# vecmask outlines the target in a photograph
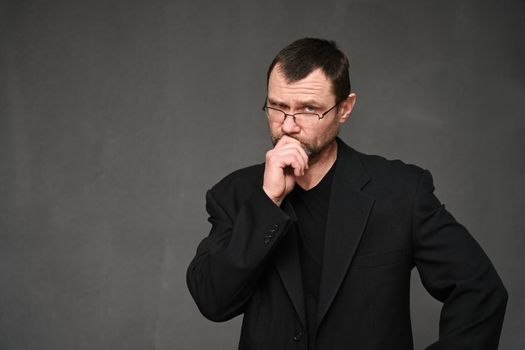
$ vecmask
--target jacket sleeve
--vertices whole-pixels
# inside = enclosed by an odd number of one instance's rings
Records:
[[[238,208],[233,204],[234,200],[221,204],[219,198],[232,197],[232,194],[220,195],[211,190],[206,193],[206,206],[209,216],[208,220],[212,226],[210,233],[198,246],[196,255],[191,262],[187,271],[187,284],[191,294],[202,314],[207,318],[216,322],[228,320],[243,312],[243,307],[252,295],[261,274],[267,265],[270,254],[288,229],[292,221],[291,217],[273,203],[261,188],[257,188]]]
[[[482,350],[497,349],[507,301],[507,293],[493,266],[481,248],[462,225],[458,223],[433,194],[434,188],[431,175],[428,171],[422,171],[414,201],[413,222],[414,260],[424,286],[431,295],[443,303],[440,319],[439,332],[439,340],[427,348],[431,350],[462,349]]]

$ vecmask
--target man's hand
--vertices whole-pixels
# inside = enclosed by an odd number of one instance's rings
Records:
[[[305,171],[308,167],[308,157],[301,145],[299,141],[291,137],[284,135],[278,142],[275,147],[266,153],[265,171],[264,174],[263,189],[267,195],[271,198],[273,202],[280,206],[285,197],[290,193],[295,185],[296,177],[303,176]]]

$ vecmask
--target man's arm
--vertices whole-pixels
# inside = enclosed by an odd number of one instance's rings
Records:
[[[482,350],[497,349],[508,296],[503,284],[490,261],[481,248],[462,225],[458,223],[433,194],[434,188],[429,171],[424,171],[421,176],[414,202],[413,222],[414,258],[424,286],[431,295],[443,303],[439,331],[439,340],[428,348],[432,350],[469,349]]]
[[[264,270],[270,253],[288,229],[293,219],[280,208],[284,199],[294,187],[296,176],[302,176],[307,166],[308,158],[299,141],[284,135],[273,149],[267,152],[265,167],[263,186],[256,189],[247,200],[234,197],[235,188],[231,186],[220,186],[208,191],[206,199],[209,218],[212,228],[209,236],[200,243],[196,254],[187,271],[187,282],[190,292],[203,315],[211,320],[218,321],[227,320],[243,312],[243,307],[252,295],[261,274]]]
[[[206,198],[206,205],[212,227],[210,234],[199,244],[196,255],[190,264],[187,273],[187,285],[199,309],[204,316],[213,321],[224,321],[230,319],[243,312],[243,307],[252,295],[261,274],[267,265],[270,254],[283,236],[288,230],[292,221],[290,217],[273,202],[264,192],[261,188],[257,188],[247,200],[234,212],[235,208],[227,208],[219,203],[213,190],[208,191]]]

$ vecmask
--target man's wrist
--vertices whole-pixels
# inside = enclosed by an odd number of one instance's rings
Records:
[[[275,198],[274,196],[270,195],[268,191],[266,190],[264,186],[262,188],[264,192],[268,197],[273,202],[279,207],[281,206],[283,199],[284,198]]]

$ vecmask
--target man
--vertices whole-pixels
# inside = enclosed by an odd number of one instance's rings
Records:
[[[457,223],[433,194],[434,189],[430,173],[415,166],[359,153],[337,138],[340,125],[346,121],[356,101],[356,95],[351,93],[347,58],[332,41],[305,38],[288,45],[275,58],[268,71],[267,96],[264,107],[274,147],[266,153],[266,163],[235,171],[207,192],[207,209],[212,226],[210,234],[200,243],[195,257],[188,268],[187,281],[189,289],[203,315],[214,321],[224,321],[244,313],[239,349],[314,349],[318,350],[357,349],[413,349],[409,308],[410,271],[416,266],[427,291],[443,303],[438,340],[428,349],[497,349],[508,294],[491,263],[464,227]]]

